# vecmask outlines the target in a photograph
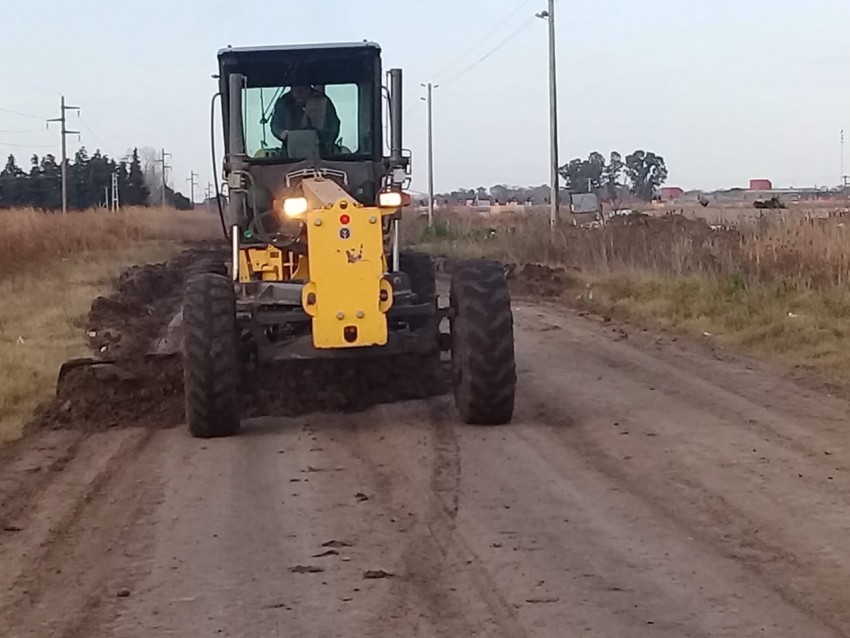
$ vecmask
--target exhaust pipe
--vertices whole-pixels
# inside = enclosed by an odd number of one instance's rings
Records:
[[[233,225],[231,229],[232,247],[232,253],[231,257],[232,261],[232,266],[231,270],[232,274],[232,279],[235,283],[239,281],[239,258],[240,254],[239,227],[238,225]]]
[[[390,110],[391,128],[390,161],[393,166],[404,166],[403,147],[403,78],[402,69],[392,69],[389,71],[390,79]]]

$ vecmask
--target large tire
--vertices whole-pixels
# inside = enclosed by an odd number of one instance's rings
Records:
[[[229,278],[214,274],[198,274],[188,279],[184,291],[183,314],[183,351],[185,410],[186,421],[192,435],[201,438],[221,437],[236,434],[240,427],[240,415],[238,389],[240,376],[239,371],[235,291]]]
[[[187,280],[192,277],[201,274],[215,274],[225,276],[228,274],[226,265],[223,261],[212,257],[203,257],[192,263],[187,267],[186,276]]]
[[[516,376],[513,325],[510,296],[502,265],[489,261],[460,262],[453,271],[451,282],[451,311],[452,366],[455,403],[462,420],[467,424],[486,425],[500,425],[508,423],[513,416],[516,384]]]
[[[399,257],[400,270],[406,274],[410,280],[411,290],[415,294],[417,303],[423,304],[427,303],[433,305],[436,310],[437,303],[436,280],[436,272],[433,260],[430,255],[413,251],[401,251]],[[427,317],[412,317],[411,325],[415,330],[425,327],[431,319]],[[435,353],[439,358],[439,350]],[[439,330],[438,324],[434,329]]]
[[[428,254],[412,251],[401,251],[399,257],[400,270],[409,276],[412,292],[416,295],[419,303],[436,303],[436,272],[432,257]]]

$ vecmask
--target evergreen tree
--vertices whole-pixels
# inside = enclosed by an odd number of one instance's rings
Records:
[[[19,206],[25,205],[26,201],[26,181],[27,175],[21,168],[17,166],[14,155],[10,154],[7,159],[6,165],[0,173],[0,208]]]
[[[120,205],[125,206],[149,206],[150,196],[139,151],[134,149],[130,159],[118,162],[97,150],[90,156],[84,147],[78,150],[68,164],[68,205],[70,210],[80,210],[105,205],[107,192],[111,195],[112,176],[117,173]],[[0,172],[0,209],[16,207],[31,207],[47,210],[57,210],[61,208],[61,166],[53,155],[49,154],[40,159],[36,154],[31,157],[28,172],[17,165],[14,155],[9,155],[3,168]],[[172,205],[179,208],[191,208],[191,204],[185,196],[169,189],[168,198]]]

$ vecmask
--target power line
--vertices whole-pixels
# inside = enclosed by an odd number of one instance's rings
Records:
[[[50,145],[43,145],[23,144],[9,143],[0,141],[0,146],[6,147],[19,148],[30,148],[37,149],[50,148],[54,148],[56,144]]]
[[[0,78],[4,78],[9,81],[15,83],[25,86],[35,91],[54,96],[60,96],[61,94],[54,90],[43,87],[21,79],[13,77],[7,74],[0,73]]]
[[[3,108],[0,108],[0,112],[23,117],[27,117],[42,120],[46,118],[40,116],[28,113],[21,112]]]
[[[475,50],[497,32],[524,8],[530,4],[534,0],[523,0],[515,9],[482,38],[460,56],[454,60],[451,64],[444,68],[439,72],[433,75],[432,77],[438,78],[448,72]]]
[[[106,145],[103,141],[93,130],[84,119],[80,116],[80,121],[82,125],[100,146],[100,149],[108,154],[108,148],[107,150]]]
[[[524,22],[514,31],[486,54],[470,65],[442,82],[444,86],[458,79],[478,66],[500,50],[531,25],[536,16],[532,16]]]
[[[45,129],[18,129],[16,130],[0,129],[0,133],[11,134],[26,134],[39,133],[44,132]]]

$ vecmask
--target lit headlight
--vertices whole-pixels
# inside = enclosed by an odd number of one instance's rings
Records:
[[[389,208],[396,208],[401,207],[403,201],[401,192],[391,191],[379,193],[378,203],[380,207]]]
[[[307,199],[302,197],[297,198],[289,198],[284,200],[283,209],[286,216],[291,217],[298,217],[308,212],[309,206]]]

